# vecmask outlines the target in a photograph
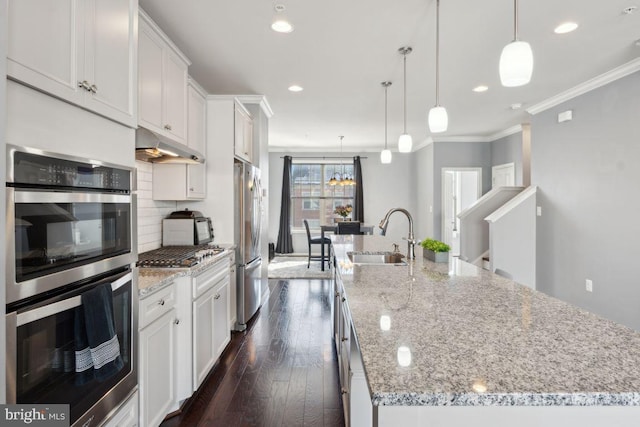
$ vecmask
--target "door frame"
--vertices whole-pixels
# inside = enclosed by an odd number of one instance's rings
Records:
[[[513,178],[513,184],[514,186],[516,181],[515,170],[515,163],[513,162],[509,162],[511,163],[506,163],[492,166],[491,171],[491,187],[493,190],[494,186],[494,181],[495,171],[499,169],[505,169],[509,168],[511,170]]]
[[[444,189],[445,183],[445,176],[447,172],[459,172],[472,171],[477,172],[478,176],[477,185],[477,190],[478,200],[482,195],[482,167],[441,167],[441,183],[440,187],[441,195],[441,206],[440,210],[441,218],[441,240],[444,240],[445,230],[446,227],[445,222],[445,216],[444,212],[445,202],[445,193]]]

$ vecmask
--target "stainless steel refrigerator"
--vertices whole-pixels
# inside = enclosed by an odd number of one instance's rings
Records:
[[[244,162],[236,161],[234,165],[235,207],[235,235],[237,276],[236,274],[237,298],[237,321],[234,329],[241,331],[246,329],[246,325],[261,305],[261,264],[260,243],[262,212],[262,190],[260,180],[260,170],[252,165]]]

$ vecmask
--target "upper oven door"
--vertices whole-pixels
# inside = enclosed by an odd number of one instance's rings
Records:
[[[132,250],[132,216],[135,211],[132,195],[89,192],[78,192],[44,191],[7,187],[7,260],[6,265],[7,303],[11,303],[134,262],[136,254]]]

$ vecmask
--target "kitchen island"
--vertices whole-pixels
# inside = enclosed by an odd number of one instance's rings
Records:
[[[393,243],[405,243],[380,236],[337,236],[331,236],[336,265],[335,333],[346,414],[352,425],[396,426],[401,425],[467,426],[572,426],[631,426],[640,423],[640,334],[628,328],[454,258],[449,263],[437,264],[423,259],[418,248],[416,260],[405,265],[358,265],[351,262],[349,252],[390,251]]]

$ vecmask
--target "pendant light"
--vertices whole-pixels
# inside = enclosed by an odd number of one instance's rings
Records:
[[[436,0],[436,103],[434,107],[430,109],[428,117],[429,128],[432,133],[438,133],[446,131],[448,127],[448,115],[446,109],[439,104],[439,16],[440,0]]]
[[[500,58],[499,67],[499,72],[502,85],[506,87],[513,87],[522,86],[528,84],[531,78],[533,70],[533,54],[529,43],[518,40],[518,0],[514,0],[514,39],[503,48]]]
[[[271,26],[272,30],[281,33],[290,33],[294,30],[294,26],[289,22],[284,13],[286,7],[282,4],[276,4],[274,7],[275,14]]]
[[[385,93],[385,148],[381,152],[380,156],[380,160],[382,164],[387,164],[391,163],[392,157],[392,152],[388,149],[387,144],[387,115],[388,93],[387,95],[388,87],[393,83],[389,81],[385,81],[380,84],[384,87]]]
[[[400,47],[399,52],[403,55],[404,69],[404,131],[402,135],[400,135],[398,142],[398,151],[402,153],[407,153],[411,152],[412,148],[412,139],[411,135],[407,133],[407,115],[406,111],[407,107],[406,72],[406,56],[412,52],[412,47]]]

